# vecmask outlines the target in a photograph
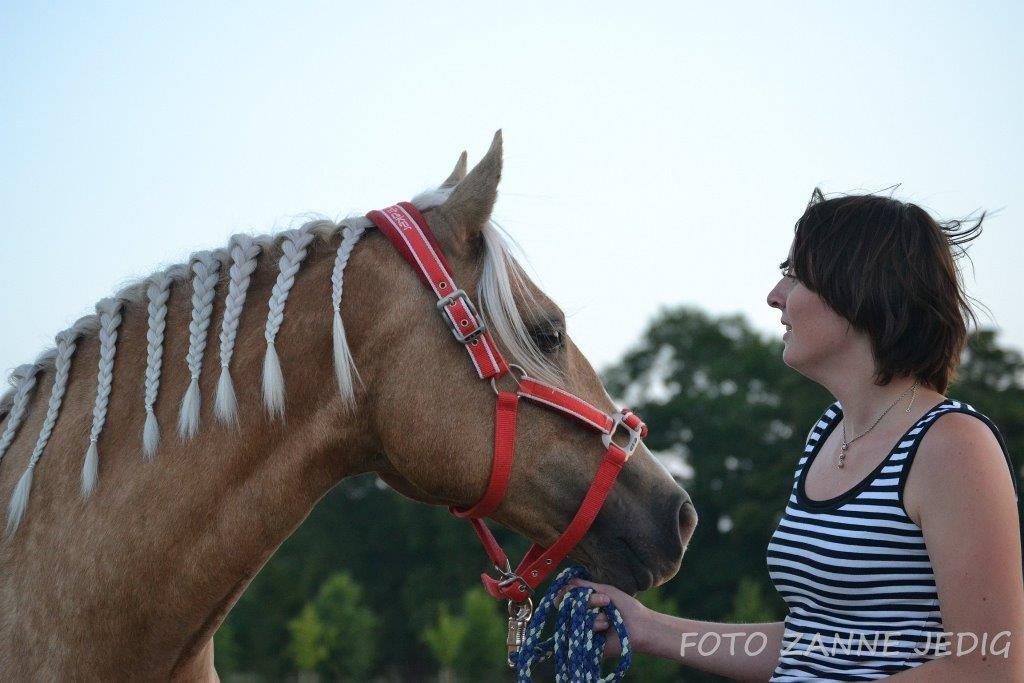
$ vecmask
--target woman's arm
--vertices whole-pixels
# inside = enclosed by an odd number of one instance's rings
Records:
[[[641,651],[647,654],[679,662],[699,670],[740,681],[755,681],[763,683],[770,678],[779,660],[784,631],[783,622],[737,624],[696,621],[651,611],[649,615],[649,623],[644,629],[647,635]]]
[[[977,418],[953,412],[938,421],[924,438],[906,486],[917,505],[907,513],[919,519],[934,572],[945,631],[954,634],[947,637],[949,654],[887,679],[904,683],[915,681],[1024,681],[1024,584],[1021,561],[1020,524],[1012,482],[1000,446],[991,430]],[[972,652],[968,652],[975,636],[979,642]]]

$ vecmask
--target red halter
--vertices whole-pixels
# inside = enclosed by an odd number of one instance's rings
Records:
[[[497,397],[494,453],[489,484],[482,498],[470,508],[448,507],[453,515],[469,519],[500,576],[496,578],[482,572],[481,577],[484,587],[495,598],[507,598],[514,602],[524,602],[584,536],[596,518],[622,467],[648,432],[640,418],[627,409],[610,415],[570,393],[528,377],[520,367],[506,363],[482,319],[464,291],[456,286],[444,256],[422,215],[411,203],[403,202],[379,211],[371,211],[367,216],[414,267],[424,282],[438,298],[437,306],[458,342],[463,345],[481,379],[489,379]],[[513,572],[508,558],[482,519],[493,512],[504,497],[513,461],[518,402],[521,397],[570,416],[599,433],[606,449],[592,484],[574,517],[559,538],[548,549],[534,543]],[[514,391],[498,390],[496,380],[509,373],[510,366],[521,372]],[[624,447],[611,440],[619,427],[627,433],[628,441]]]

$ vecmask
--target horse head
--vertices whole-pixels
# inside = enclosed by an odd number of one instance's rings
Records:
[[[436,307],[435,300],[409,265],[396,252],[382,260],[372,366],[384,369],[367,390],[373,401],[364,417],[379,439],[378,473],[392,488],[417,501],[467,508],[480,499],[490,478],[495,435],[495,393],[490,383],[480,381]],[[617,410],[593,367],[568,335],[564,312],[534,283],[516,261],[491,218],[502,170],[502,139],[499,131],[485,157],[467,174],[464,154],[440,190],[440,202],[421,212],[462,289],[473,292],[503,354],[531,375],[564,390],[611,414]],[[686,493],[642,443],[627,461],[594,523],[570,556],[587,566],[594,578],[634,592],[665,582],[677,572],[697,517]],[[513,465],[506,494],[490,518],[543,546],[550,546],[571,521],[594,478],[604,448],[594,432],[554,412],[524,401],[518,417]]]

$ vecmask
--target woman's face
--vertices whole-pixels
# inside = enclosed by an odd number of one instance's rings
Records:
[[[784,344],[783,359],[786,364],[811,378],[818,376],[831,365],[829,361],[845,354],[858,337],[848,321],[832,310],[824,300],[793,276],[792,245],[781,278],[767,296],[768,305],[781,311],[781,323],[787,326],[783,339]]]

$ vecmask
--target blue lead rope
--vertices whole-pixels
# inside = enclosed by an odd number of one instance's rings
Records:
[[[517,683],[532,683],[531,666],[555,655],[555,683],[591,683],[620,681],[631,664],[631,650],[625,625],[617,608],[611,603],[604,607],[588,608],[588,602],[593,589],[588,587],[576,587],[567,591],[558,613],[554,634],[541,642],[541,632],[553,608],[557,593],[573,578],[591,579],[585,569],[579,565],[562,570],[551,583],[547,593],[538,605],[528,625],[525,640],[516,659]],[[602,678],[601,661],[606,639],[606,635],[594,631],[594,622],[603,610],[620,638],[622,650],[616,670]]]

